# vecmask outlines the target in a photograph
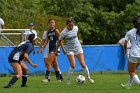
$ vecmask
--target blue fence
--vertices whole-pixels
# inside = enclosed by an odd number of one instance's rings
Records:
[[[83,46],[84,54],[85,58],[85,62],[87,65],[89,69],[89,71],[112,71],[123,70],[127,70],[127,58],[124,54],[123,52],[123,48],[121,46],[117,45],[100,45],[98,46]],[[14,47],[0,47],[0,73],[13,73],[13,71],[9,63],[7,58],[8,58],[9,53],[13,50]],[[43,60],[43,54],[37,54],[37,52],[34,56],[31,52],[31,55],[29,56],[32,62],[38,64],[38,66],[37,68],[33,68],[28,64],[26,63],[29,68],[29,73],[43,73],[45,72],[45,68]],[[62,72],[67,72],[67,71],[69,67],[69,63],[66,55],[64,55],[61,51],[60,56],[58,56],[58,60],[59,66]],[[79,63],[76,58],[76,66],[75,71],[81,71],[82,69]],[[35,47],[36,51],[37,51],[38,47]],[[52,70],[53,72],[53,69]]]

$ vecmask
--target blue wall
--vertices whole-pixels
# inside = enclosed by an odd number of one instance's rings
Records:
[[[112,71],[123,70],[127,70],[127,58],[124,54],[123,52],[123,48],[121,46],[115,45],[98,45],[96,46],[83,46],[84,54],[85,58],[85,62],[87,65],[89,69],[89,71]],[[10,52],[12,51],[14,47],[0,47],[0,73],[13,73],[13,71],[7,59]],[[45,72],[45,68],[43,60],[43,54],[37,54],[37,52],[34,56],[31,52],[31,55],[29,56],[32,62],[38,64],[38,67],[36,68],[32,68],[30,65],[26,63],[29,68],[29,73],[43,73]],[[67,71],[69,67],[69,63],[66,55],[65,55],[61,52],[60,56],[58,56],[58,60],[59,66],[62,72],[67,72]],[[76,59],[76,66],[75,71],[81,71],[82,69],[80,65]],[[35,47],[36,51],[37,51],[38,47]],[[52,70],[53,72],[53,69]]]

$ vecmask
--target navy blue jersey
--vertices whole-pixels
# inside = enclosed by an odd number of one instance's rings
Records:
[[[11,53],[10,54],[8,58],[8,60],[10,63],[13,62],[19,62],[23,60],[25,58],[23,57],[24,53],[27,53],[29,55],[34,49],[34,45],[29,41],[24,41],[26,42],[22,42],[22,43],[17,46],[19,47],[15,47]]]
[[[48,34],[49,46],[49,54],[51,52],[55,52],[56,48],[56,45],[58,38],[56,34],[56,29],[52,30],[54,31],[48,30]]]

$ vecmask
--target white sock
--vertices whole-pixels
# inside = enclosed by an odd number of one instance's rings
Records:
[[[133,78],[129,77],[128,80],[128,81],[127,85],[130,86],[131,86],[131,85],[133,82]]]
[[[86,68],[83,68],[84,72],[88,79],[90,79],[90,76],[89,71],[86,65]]]
[[[60,69],[59,67],[58,69],[60,74],[62,74],[61,70]]]
[[[135,74],[132,79],[133,79],[133,80],[136,84],[140,85],[140,81],[137,75],[138,74]]]
[[[68,79],[69,81],[72,76],[73,72],[73,68],[71,66],[68,71],[67,77],[67,81]]]

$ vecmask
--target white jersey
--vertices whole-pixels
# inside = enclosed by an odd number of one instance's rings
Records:
[[[0,30],[1,28],[2,30],[2,25],[4,25],[4,22],[2,18],[0,18]],[[1,30],[0,31],[1,33]]]
[[[125,39],[128,41],[130,40],[131,42],[131,48],[129,52],[129,57],[136,57],[140,58],[140,36],[136,34],[137,30],[138,29],[134,28],[132,29],[126,33]]]
[[[25,30],[23,33],[26,39],[26,40],[22,40],[25,41],[29,38],[27,37],[31,34],[35,34],[35,36],[37,36],[37,32],[34,30]]]
[[[66,46],[65,47],[67,52],[72,51],[77,51],[82,50],[82,48],[77,36],[78,28],[79,27],[75,26],[74,27],[72,31],[69,31],[66,27],[60,34],[59,40],[65,39],[66,41]]]

